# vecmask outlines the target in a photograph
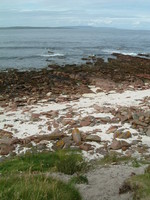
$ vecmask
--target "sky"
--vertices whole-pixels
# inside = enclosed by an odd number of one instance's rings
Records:
[[[139,29],[150,30],[150,0],[0,0],[0,27],[19,26],[51,27],[72,26],[83,26],[106,27],[111,27],[127,29]]]

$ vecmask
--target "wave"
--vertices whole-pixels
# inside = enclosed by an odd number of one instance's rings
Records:
[[[137,56],[138,54],[134,52],[129,52],[120,50],[106,49],[105,49],[101,51],[104,51],[102,52],[109,54],[116,53],[120,54],[133,56]]]
[[[17,59],[17,60],[30,59],[44,57],[48,57],[46,58],[51,57],[62,57],[66,56],[63,54],[55,53],[53,54],[46,54],[36,55],[22,56],[10,56],[12,57],[8,56],[4,56],[0,57],[0,60],[4,60]]]
[[[44,57],[64,57],[66,55],[58,53],[53,53],[55,54],[42,54],[39,56]]]

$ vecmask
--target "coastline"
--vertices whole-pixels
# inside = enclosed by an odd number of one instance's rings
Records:
[[[20,72],[16,70],[11,70],[8,72],[0,72],[1,93],[0,96],[0,121],[1,125],[0,136],[1,148],[0,153],[2,158],[18,154],[29,151],[36,147],[38,151],[47,150],[52,151],[65,148],[74,148],[83,150],[83,153],[88,160],[102,157],[111,151],[115,151],[122,155],[131,156],[148,159],[150,152],[150,64],[150,60],[118,54],[114,54],[118,59],[109,59],[107,64],[101,59],[93,57],[94,61],[78,67],[76,65],[72,66],[68,65],[63,68],[56,66],[49,66],[49,69],[44,69],[37,71],[30,71]],[[80,138],[73,138],[73,133],[79,132]]]

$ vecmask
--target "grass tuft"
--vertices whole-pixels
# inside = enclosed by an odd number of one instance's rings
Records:
[[[61,150],[61,151],[42,153],[26,154],[23,156],[19,156],[13,159],[7,160],[1,163],[0,164],[0,173],[3,174],[17,173],[28,172],[39,172],[58,171],[67,174],[73,174],[77,172],[82,171],[85,167],[86,165],[84,160],[82,156],[79,152],[65,150]]]
[[[149,165],[147,169],[146,169],[144,174],[138,175],[133,176],[126,181],[124,183],[121,189],[123,188],[127,188],[128,189],[129,192],[129,190],[133,192],[133,200],[150,200],[150,167]],[[126,193],[127,191],[127,190],[125,191]]]
[[[103,158],[98,162],[102,165],[115,163],[116,164],[120,164],[121,162],[125,162],[125,163],[129,161],[130,159],[131,161],[131,158],[126,156],[122,156],[118,155],[114,152],[112,153],[110,153],[105,156],[103,157],[105,158]]]
[[[69,200],[81,200],[81,197],[77,190],[73,185],[56,180],[51,178],[47,178],[41,175],[37,175],[25,174],[23,176],[19,176],[3,177],[0,180],[0,186],[1,184],[0,191],[0,199],[5,200],[51,200],[58,200],[62,199]]]

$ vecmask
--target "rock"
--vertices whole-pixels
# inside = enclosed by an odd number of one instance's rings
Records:
[[[90,117],[86,117],[82,119],[80,123],[81,128],[82,127],[85,126],[89,126],[91,123],[92,122]]]
[[[49,92],[45,95],[48,97],[50,97],[52,94],[53,93]]]
[[[54,140],[62,138],[66,136],[66,134],[62,132],[55,132],[54,130],[54,132],[48,135],[45,135],[44,137],[49,140]]]
[[[86,138],[87,142],[88,141],[101,142],[101,138],[99,136],[95,135],[88,135]]]
[[[79,147],[81,150],[88,151],[93,149],[91,145],[89,144],[84,143],[83,145],[82,143]]]
[[[140,142],[143,142],[140,140],[133,140],[132,143],[132,145],[136,145]]]
[[[34,143],[38,143],[43,140],[49,140],[47,141],[52,140],[63,139],[61,138],[66,137],[66,134],[62,132],[61,132],[58,130],[54,131],[53,133],[49,134],[34,136],[32,136],[28,138],[29,140],[30,142],[30,140],[36,142]]]
[[[147,129],[146,135],[150,137],[150,127],[148,127],[148,131]]]
[[[39,143],[36,147],[36,148],[38,151],[42,151],[46,149],[46,147],[47,149],[46,144],[43,144]]]
[[[16,144],[18,144],[20,140],[17,138],[2,138],[4,139],[0,139],[0,145],[4,145],[2,144],[10,146]]]
[[[107,134],[114,133],[118,128],[118,126],[111,126],[106,132]]]
[[[81,145],[81,134],[79,130],[80,129],[75,128],[72,132],[72,137],[74,142],[79,145],[80,143]]]
[[[111,118],[109,117],[100,117],[100,120],[105,123],[110,123],[111,122]]]
[[[118,131],[117,130],[114,134],[114,138],[119,138],[126,139],[132,137],[131,132],[129,131],[124,132]]]
[[[47,129],[50,131],[51,131],[51,126],[49,125]]]
[[[122,149],[122,147],[130,147],[131,145],[125,141],[123,140],[113,140],[112,144],[111,144],[110,148],[114,150]]]
[[[72,142],[72,137],[71,136],[69,137],[65,137],[61,140],[63,140],[65,144],[64,147],[64,149],[66,149],[70,148],[71,144],[72,146],[73,140]]]
[[[12,145],[10,146],[5,144],[1,144],[0,147],[0,155],[7,155],[15,149],[16,148]]]
[[[134,124],[146,127],[149,126],[147,124],[138,120],[135,120],[131,123]]]
[[[53,146],[52,149],[57,150],[59,150],[63,148],[65,144],[66,143],[62,140],[57,141]]]
[[[31,116],[30,120],[34,122],[40,121],[40,114],[36,114],[34,112]]]
[[[58,128],[59,126],[59,125],[55,119],[53,122],[54,123],[52,123],[54,128]]]
[[[8,131],[6,131],[2,129],[0,129],[0,138],[4,138],[2,137],[8,138],[12,138],[13,137],[13,133],[12,133]]]

